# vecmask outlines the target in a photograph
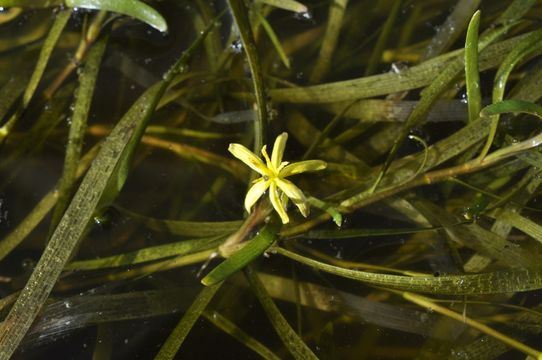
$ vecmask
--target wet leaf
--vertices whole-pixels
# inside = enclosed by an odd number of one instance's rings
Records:
[[[107,0],[65,0],[65,5],[69,7],[102,10],[113,12],[133,17],[153,27],[159,31],[163,32],[167,31],[167,23],[161,14],[148,5],[138,0],[117,0],[113,1]]]

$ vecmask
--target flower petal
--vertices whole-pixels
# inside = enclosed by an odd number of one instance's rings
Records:
[[[309,212],[309,208],[306,197],[303,193],[298,187],[288,180],[276,178],[275,181],[280,190],[284,192],[289,199],[297,206],[303,216],[307,217]]]
[[[264,164],[260,158],[259,158],[252,152],[244,146],[240,144],[234,143],[230,144],[228,149],[233,155],[255,171],[265,176],[272,176],[272,174],[268,168]]]
[[[264,145],[261,150],[261,152],[266,162],[266,165],[268,169],[271,169],[271,171],[275,171],[272,168],[271,161],[267,152],[267,145]]]
[[[286,132],[282,132],[276,139],[273,148],[272,152],[271,163],[275,170],[276,171],[278,171],[278,169],[281,164],[286,144],[286,142],[288,138],[288,134]]]
[[[279,215],[281,219],[283,224],[287,224],[289,222],[289,218],[284,208],[284,206],[280,198],[277,187],[275,183],[275,181],[271,181],[269,193],[271,203],[276,211]]]
[[[244,202],[245,210],[250,213],[252,207],[265,192],[269,186],[270,180],[265,181],[264,177],[256,180],[247,193]]]
[[[324,169],[327,167],[327,163],[325,161],[317,160],[307,160],[305,161],[297,162],[286,165],[280,172],[279,176],[282,178],[301,173],[311,171],[316,171]]]
[[[283,161],[277,169],[276,169],[279,174],[280,172],[280,170],[281,172],[283,168],[289,164],[289,162],[287,161]]]

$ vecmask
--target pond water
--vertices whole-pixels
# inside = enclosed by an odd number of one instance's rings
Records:
[[[542,84],[540,1],[410,1],[406,0],[258,1],[120,1],[105,11],[90,9],[87,1],[72,1],[54,9],[46,3],[0,2],[0,133],[0,307],[1,313],[0,358],[38,359],[50,356],[69,359],[258,359],[520,359],[541,356],[542,232],[539,203],[542,161],[539,151]],[[272,160],[264,159],[264,144]],[[168,31],[158,30],[164,19]]]

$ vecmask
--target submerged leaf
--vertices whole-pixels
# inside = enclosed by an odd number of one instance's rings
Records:
[[[525,113],[533,115],[538,117],[542,119],[542,106],[535,103],[530,102],[521,100],[507,100],[492,104],[487,106],[481,111],[480,116],[489,116],[506,113]]]
[[[308,10],[306,6],[299,2],[294,0],[257,0],[257,2],[261,2],[281,9],[295,12],[300,13],[304,13]]]
[[[296,360],[310,360],[318,359],[312,351],[307,345],[291,327],[286,320],[267,292],[263,284],[254,270],[250,266],[246,272],[251,288],[254,292],[272,324],[275,330],[288,350]]]
[[[221,284],[216,284],[216,285],[203,288],[192,304],[185,313],[164,344],[163,344],[155,358],[155,360],[165,360],[174,359],[176,354],[195,323],[221,286]]]
[[[167,23],[160,13],[151,7],[140,1],[136,0],[113,0],[115,1],[107,0],[65,0],[66,6],[73,7],[109,11],[133,17],[150,25],[159,31],[163,32],[167,31]]]
[[[42,8],[60,5],[63,3],[63,0],[0,0],[0,7],[15,7],[36,8]]]
[[[44,8],[64,5],[73,8],[79,8],[109,11],[133,17],[153,27],[159,31],[164,32],[168,29],[167,23],[161,14],[151,7],[143,2],[138,0],[0,0],[0,7],[13,7],[36,8]]]
[[[404,276],[353,270],[331,265],[302,256],[282,248],[275,248],[279,254],[319,270],[365,283],[370,285],[408,291],[450,295],[474,295],[507,293],[542,289],[542,269],[530,270],[526,269],[499,271],[477,274],[438,276],[431,275],[421,276]]]
[[[480,11],[477,11],[472,17],[468,27],[465,45],[465,71],[467,95],[467,101],[469,113],[469,121],[474,121],[478,117],[481,106],[481,93],[478,58],[478,35],[480,20]]]
[[[200,281],[205,285],[210,286],[216,284],[224,280],[231,275],[244,267],[269,248],[276,239],[277,237],[278,225],[276,222],[272,222],[264,227],[253,239],[248,242],[240,249],[215,268]]]
[[[47,299],[63,268],[81,240],[89,222],[103,197],[112,200],[122,187],[126,178],[132,155],[158,102],[181,65],[185,64],[195,48],[203,41],[204,32],[180,58],[164,76],[162,80],[151,87],[141,95],[127,112],[104,142],[101,148],[64,215],[60,221],[27,283],[5,320],[0,333],[0,358],[9,358],[14,352]]]

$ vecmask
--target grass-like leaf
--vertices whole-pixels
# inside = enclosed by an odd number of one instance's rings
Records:
[[[216,311],[206,311],[203,314],[207,320],[221,330],[235,338],[244,345],[252,350],[267,360],[280,360],[280,358],[264,345],[249,334],[244,331],[231,321]]]
[[[132,265],[177,256],[185,255],[217,247],[224,240],[224,236],[216,236],[214,237],[180,241],[174,243],[161,245],[145,248],[132,252],[91,260],[81,260],[72,262],[65,267],[65,270],[88,270],[109,268]]]
[[[259,301],[276,331],[283,343],[295,359],[297,360],[318,359],[312,351],[305,343],[295,332],[288,323],[267,292],[264,286],[255,271],[249,267],[246,273],[253,292],[257,295]]]
[[[286,54],[275,32],[269,23],[264,16],[257,12],[258,20],[259,20],[268,36],[276,50],[282,62],[287,69],[290,69],[290,60]]]
[[[374,97],[387,94],[419,88],[428,85],[435,80],[435,75],[443,72],[451,59],[464,58],[464,50],[456,50],[404,70],[399,73],[389,73],[311,86],[301,87],[270,89],[269,94],[274,101],[290,103],[317,103],[322,104],[340,101],[346,101]],[[515,38],[508,39],[488,46],[486,50],[480,53],[480,70],[486,70],[498,66],[507,54],[517,43],[527,35],[522,35]],[[480,51],[483,46],[479,45]],[[458,72],[463,68],[460,66]]]
[[[173,77],[187,61],[194,50],[204,39],[204,32],[183,55],[164,77],[162,81],[149,88],[134,104],[120,121],[104,143],[64,215],[60,221],[28,282],[8,315],[4,321],[0,335],[0,359],[7,359],[12,355],[42,307],[65,265],[80,241],[90,220],[98,206],[112,178],[115,185],[113,189],[119,192],[126,178],[131,155],[137,144],[154,109]],[[120,167],[121,177],[115,178],[114,173]],[[107,195],[112,196],[110,191]]]
[[[524,269],[516,270],[499,271],[477,274],[442,276],[436,277],[432,275],[414,277],[368,272],[348,269],[327,264],[294,253],[282,248],[276,248],[278,253],[287,257],[316,269],[329,273],[362,282],[371,285],[401,290],[437,294],[459,295],[492,294],[534,290],[542,288],[542,270],[528,270]]]
[[[141,1],[135,0],[117,0],[113,1],[107,0],[64,0],[67,7],[72,7],[101,10],[109,11],[133,17],[153,27],[159,31],[163,32],[167,31],[167,23],[160,13],[148,5]]]
[[[465,324],[475,329],[487,334],[512,347],[519,350],[535,359],[542,359],[542,352],[539,351],[527,345],[523,344],[512,338],[478,321],[471,319],[464,314],[460,314],[440,305],[436,304],[432,299],[416,294],[408,292],[405,292],[401,295],[406,299],[423,307],[423,308],[432,310]]]
[[[467,95],[467,100],[469,115],[469,121],[473,121],[478,118],[481,107],[481,91],[478,60],[478,35],[480,20],[480,11],[477,11],[472,17],[468,27],[465,45],[465,72]]]
[[[204,284],[208,286],[221,282],[234,273],[243,268],[270,247],[276,239],[279,226],[277,222],[273,221],[260,230],[258,234],[252,239],[248,241],[245,245],[216,267],[200,281]]]
[[[254,124],[254,152],[259,152],[263,145],[267,143],[266,139],[268,126],[267,114],[268,114],[266,97],[263,76],[260,61],[255,42],[250,22],[248,16],[248,12],[242,0],[228,0],[229,6],[237,25],[244,50],[251,72],[258,115],[257,120]]]
[[[521,100],[506,100],[489,105],[482,109],[480,116],[490,116],[507,113],[524,113],[533,115],[538,117],[542,119],[542,106],[535,103],[530,102]]]
[[[258,1],[284,10],[291,11],[299,13],[306,13],[308,10],[306,6],[299,2],[294,0],[256,0]]]
[[[512,71],[519,63],[532,54],[542,51],[542,30],[537,30],[530,34],[520,42],[517,45],[506,57],[502,62],[495,76],[495,79],[493,87],[492,100],[494,104],[503,100],[507,82]],[[488,138],[478,158],[482,159],[486,156],[490,149],[497,131],[499,120],[499,113],[491,116],[492,121]]]
[[[328,19],[324,36],[316,63],[311,73],[310,80],[311,83],[317,83],[326,76],[331,65],[332,56],[335,50],[339,36],[348,2],[348,0],[333,0],[329,2]]]
[[[204,287],[198,296],[183,316],[177,325],[171,333],[165,343],[163,344],[155,358],[155,360],[165,360],[174,359],[177,352],[195,323],[199,318],[222,284],[219,283],[212,286]]]
[[[61,5],[63,2],[63,0],[0,0],[0,6],[5,7],[15,7],[38,8],[43,8],[53,6]]]
[[[84,137],[87,125],[88,114],[101,62],[107,43],[108,38],[104,36],[91,50],[88,57],[87,62],[79,78],[79,87],[76,93],[76,98],[66,149],[63,172],[58,189],[58,199],[57,204],[53,212],[50,228],[51,233],[57,225],[68,204],[77,176],[77,167],[80,160]]]
[[[23,95],[22,102],[19,108],[11,117],[0,129],[0,141],[4,139],[10,132],[17,122],[22,112],[28,105],[33,97],[54,49],[63,30],[71,16],[72,10],[68,9],[60,12],[54,22],[41,49],[37,64],[36,65],[29,82]]]

